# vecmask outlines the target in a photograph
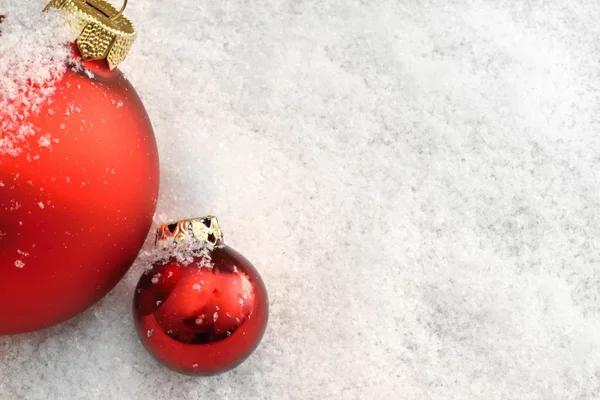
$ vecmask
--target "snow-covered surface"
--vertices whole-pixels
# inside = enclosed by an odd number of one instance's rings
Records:
[[[599,399],[600,384],[600,2],[586,0],[442,1],[336,1],[132,0],[126,12],[139,28],[139,39],[122,67],[138,90],[154,123],[161,154],[163,184],[157,221],[209,214],[218,215],[228,244],[245,254],[261,272],[270,294],[271,318],[262,344],[244,364],[229,373],[207,379],[179,375],[158,365],[136,339],[130,313],[132,290],[144,266],[138,263],[114,291],[94,308],[61,326],[32,334],[0,338],[0,399],[23,399]],[[22,0],[0,0],[0,9]]]

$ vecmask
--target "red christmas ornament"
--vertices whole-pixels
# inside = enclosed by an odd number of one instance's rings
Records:
[[[150,121],[143,105],[134,88],[112,62],[119,61],[109,48],[106,56],[96,60],[82,61],[82,68],[75,70],[68,68],[38,114],[26,113],[22,122],[40,134],[27,136],[18,145],[25,150],[18,154],[0,156],[0,315],[0,334],[14,334],[40,329],[62,322],[85,310],[106,295],[119,281],[135,259],[150,229],[157,199],[159,179],[159,168],[156,143]],[[98,18],[95,33],[105,34],[101,25],[107,21],[94,7],[114,17],[114,23],[129,23],[113,7],[101,0],[90,1],[68,0],[62,5],[78,7],[89,20],[81,21],[81,26],[90,26]],[[79,49],[87,59],[96,49],[83,41],[73,50],[80,57]],[[16,135],[19,126],[10,129],[0,135]],[[7,116],[0,109],[0,127]]]
[[[249,261],[236,251],[223,244],[221,232],[215,217],[204,217],[163,225],[159,228],[157,237],[162,240],[180,241],[177,247],[187,246],[190,261],[187,265],[172,256],[165,261],[157,263],[140,278],[134,297],[134,318],[139,337],[149,352],[162,363],[180,372],[195,375],[211,375],[229,370],[244,361],[258,345],[265,330],[268,318],[268,305],[266,289],[259,274]]]

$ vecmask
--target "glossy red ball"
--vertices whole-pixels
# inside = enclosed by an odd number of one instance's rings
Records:
[[[136,258],[151,225],[158,195],[159,171],[157,148],[151,124],[144,107],[134,88],[118,69],[110,71],[105,61],[83,62],[85,68],[94,74],[68,69],[38,115],[28,114],[23,121],[42,134],[49,134],[46,146],[40,147],[40,135],[27,136],[20,145],[24,150],[18,156],[8,155],[0,157],[0,302],[0,334],[14,334],[45,328],[71,318],[97,302],[116,285]],[[0,132],[3,136],[16,134],[10,131]],[[0,123],[4,116],[0,109]]]
[[[262,280],[255,268],[240,254],[225,245],[219,245],[210,254],[210,266],[206,266],[206,259],[199,257],[187,266],[173,260],[161,265],[156,265],[142,276],[135,292],[133,309],[136,328],[141,340],[149,352],[162,363],[180,372],[195,375],[211,375],[231,369],[245,360],[259,344],[265,330],[268,318],[268,303],[266,290]]]

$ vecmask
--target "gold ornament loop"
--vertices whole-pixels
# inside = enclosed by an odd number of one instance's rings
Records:
[[[110,18],[110,20],[115,20],[121,16],[125,10],[128,2],[128,0],[124,0],[124,2],[121,9],[120,10],[117,14]]]

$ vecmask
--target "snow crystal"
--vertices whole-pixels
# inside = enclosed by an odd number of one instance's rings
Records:
[[[157,284],[158,283],[161,276],[161,275],[162,274],[158,273],[156,274],[151,278],[151,282],[154,284]]]
[[[142,263],[149,269],[153,265],[157,263],[165,262],[170,259],[174,259],[187,266],[195,260],[197,260],[196,266],[206,268],[213,268],[211,255],[211,251],[214,247],[212,244],[201,241],[191,236],[187,236],[177,240],[173,238],[169,238],[157,241],[156,245],[142,251],[139,256],[138,262]]]
[[[45,135],[40,137],[38,140],[38,144],[42,147],[49,147],[51,144],[50,136],[49,134],[45,134]]]
[[[16,260],[14,263],[14,265],[18,268],[23,268],[25,264],[24,263],[24,262],[20,260]]]
[[[40,134],[35,127],[22,121],[28,117],[39,113],[46,101],[55,91],[54,83],[61,78],[66,69],[66,62],[70,54],[69,43],[76,39],[77,33],[69,23],[69,18],[65,13],[55,10],[43,13],[38,2],[33,1],[4,0],[3,4],[8,1],[8,5],[4,7],[6,16],[0,24],[1,37],[0,43],[0,155],[19,155],[23,150],[18,146],[27,136]]]

